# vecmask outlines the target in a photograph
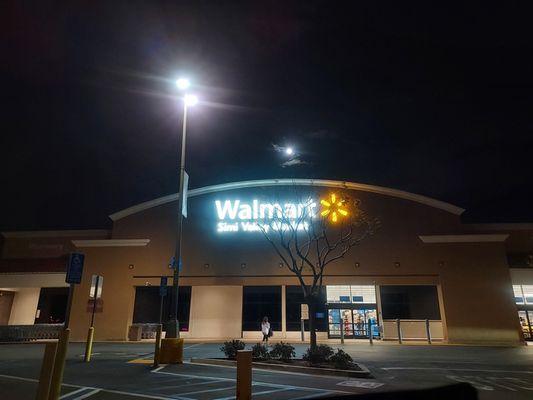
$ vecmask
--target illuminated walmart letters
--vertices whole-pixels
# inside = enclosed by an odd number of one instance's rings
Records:
[[[254,200],[250,203],[239,200],[226,200],[223,202],[216,199],[215,204],[216,210],[219,221],[217,224],[217,232],[261,232],[261,228],[267,231],[270,229],[290,229],[288,223],[292,223],[293,228],[299,230],[305,230],[309,225],[308,221],[316,215],[316,210],[317,205],[315,201],[310,200],[305,203],[265,203],[258,200]]]

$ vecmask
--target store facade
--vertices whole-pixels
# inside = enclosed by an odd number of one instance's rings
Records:
[[[437,200],[393,189],[347,182],[304,179],[281,179],[229,183],[190,190],[183,239],[183,262],[180,278],[179,318],[182,336],[196,339],[259,338],[259,322],[265,315],[271,319],[275,337],[290,340],[300,339],[302,292],[296,277],[284,267],[257,225],[282,206],[297,215],[308,207],[320,210],[320,200],[334,193],[359,199],[364,210],[381,221],[381,228],[344,257],[327,267],[320,309],[316,313],[319,338],[364,338],[397,340],[399,319],[404,340],[424,340],[428,322],[432,339],[455,343],[492,343],[519,344],[524,340],[512,286],[528,281],[529,269],[519,274],[513,274],[508,261],[508,242],[515,236],[533,237],[527,226],[466,225],[461,222],[462,209]],[[174,250],[178,196],[171,195],[131,207],[111,215],[113,226],[109,231],[65,231],[48,234],[4,232],[0,290],[7,292],[25,289],[26,284],[57,289],[64,274],[64,255],[71,251],[81,251],[86,255],[83,281],[76,287],[71,316],[72,339],[83,340],[88,326],[88,300],[91,278],[95,273],[104,277],[101,311],[95,318],[96,340],[126,340],[131,325],[157,323],[160,315],[159,283],[162,276],[172,277],[169,265]],[[53,289],[33,297],[33,321],[28,310],[26,322],[34,321],[36,313],[51,313],[51,298],[59,299],[62,291]],[[48,271],[29,265],[31,261],[48,259]],[[167,296],[162,305],[163,320],[168,317],[170,302]],[[529,241],[521,241],[516,245],[528,251]]]

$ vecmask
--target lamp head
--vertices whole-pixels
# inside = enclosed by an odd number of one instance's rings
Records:
[[[187,107],[191,107],[197,104],[198,102],[199,101],[197,95],[187,94],[184,97],[184,102]]]
[[[176,80],[176,84],[179,90],[185,90],[189,88],[190,86],[190,81],[186,78],[180,78]]]

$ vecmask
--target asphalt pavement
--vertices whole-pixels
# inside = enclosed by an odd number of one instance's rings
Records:
[[[386,391],[404,389],[433,387],[456,382],[467,382],[475,386],[481,399],[533,399],[533,347],[519,347],[427,346],[354,343],[334,346],[346,350],[357,361],[368,367],[373,375],[374,379],[357,379],[342,377],[319,376],[259,370],[253,372],[253,399],[279,399],[284,400],[327,397],[332,395]],[[72,343],[69,348],[61,400],[139,399],[228,400],[235,398],[236,368],[190,364],[162,366],[154,369],[150,364],[153,354],[153,343],[96,343],[91,363],[83,363],[84,344]],[[44,347],[40,344],[0,344],[0,391],[2,399],[34,399]],[[198,358],[221,357],[220,343],[185,343],[184,359]],[[307,347],[303,344],[295,344],[297,355],[301,356]]]

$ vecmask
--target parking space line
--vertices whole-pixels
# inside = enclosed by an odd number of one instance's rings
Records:
[[[426,367],[383,367],[380,369],[387,370],[429,370],[452,371],[460,371],[479,372],[502,373],[512,373],[529,374],[533,374],[533,371],[529,371],[507,370],[493,370],[475,369],[453,368],[448,368]]]
[[[205,343],[195,343],[197,344],[193,344],[183,348],[185,349],[183,350],[186,350],[190,348],[204,344]]]
[[[183,395],[184,396],[196,394],[213,392],[225,390],[228,390],[235,389],[234,385],[229,387],[224,387],[220,388],[208,389],[196,391],[182,393],[178,393],[175,395],[181,396]]]
[[[191,383],[189,383],[185,386],[190,387],[188,386],[202,385],[213,384],[220,383],[220,382],[209,380],[207,380],[203,382]],[[183,387],[183,385],[171,385],[169,386],[157,386],[158,389],[170,389],[174,388]],[[195,378],[198,379],[202,379],[200,378]]]
[[[290,399],[293,400],[305,400],[318,397],[325,396],[330,394],[334,392],[327,391],[327,392],[313,394],[311,395],[307,395],[296,398]]]
[[[515,392],[518,391],[514,388],[504,385],[494,382],[495,381],[491,379],[487,379],[490,377],[488,377],[485,379],[481,377],[477,377],[477,380],[483,382],[497,386],[504,388],[508,390],[515,391]]]
[[[277,392],[293,390],[293,389],[290,388],[287,388],[283,389],[267,390],[265,391],[253,393],[252,391],[252,397],[268,394],[273,393],[277,393]]]
[[[60,399],[65,399],[75,395],[81,392],[87,391],[88,390],[93,388],[84,387],[82,387],[78,389],[63,395],[58,399],[62,400]]]
[[[103,388],[90,387],[86,387],[79,385],[64,383],[63,382],[62,386],[79,388],[98,389],[103,392],[130,396],[133,397],[139,397],[157,400],[193,400],[195,399],[184,398],[180,398],[163,396],[146,394],[107,389]],[[0,378],[19,380],[29,382],[39,382],[38,379],[27,378],[15,376],[7,375],[0,374]]]
[[[74,398],[71,400],[82,400],[90,397],[95,394],[100,392],[102,390],[100,389],[95,389],[90,392]]]

